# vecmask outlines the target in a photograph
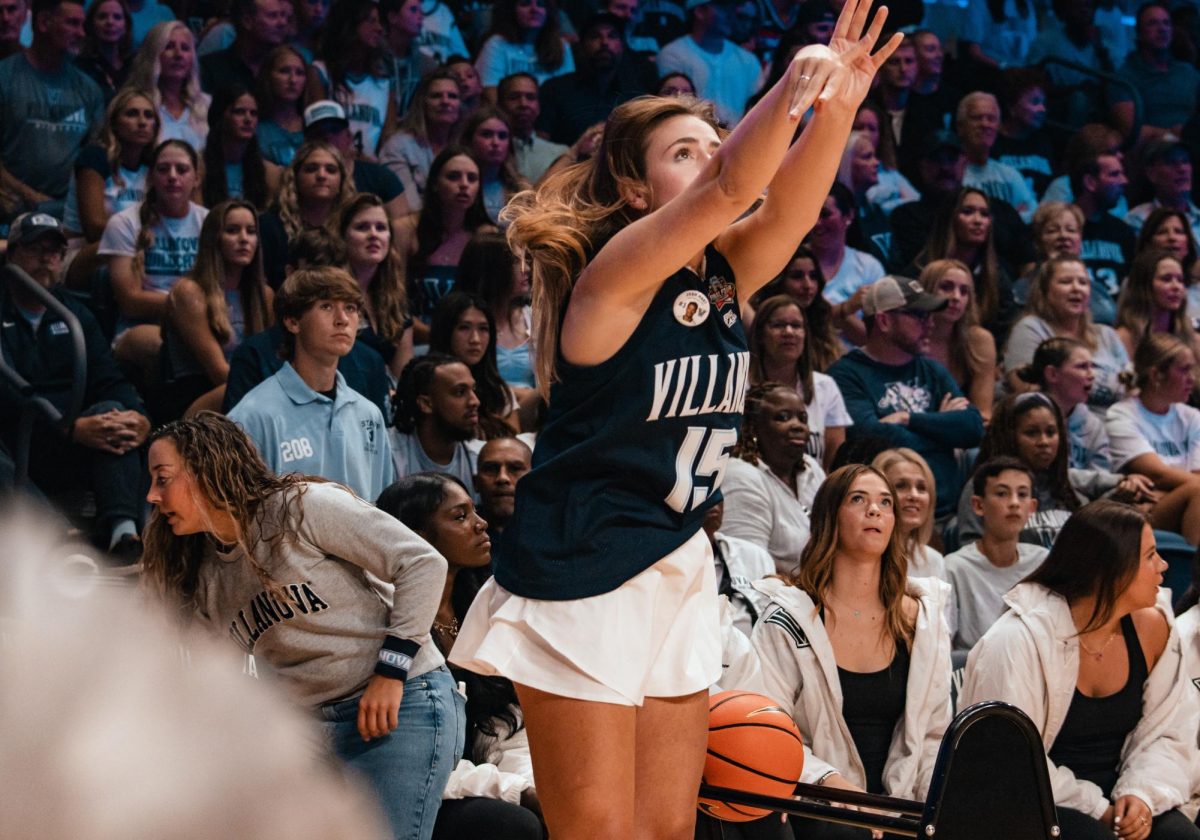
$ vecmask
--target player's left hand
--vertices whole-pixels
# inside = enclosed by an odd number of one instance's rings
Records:
[[[903,35],[897,32],[876,51],[872,52],[880,36],[887,17],[887,8],[881,6],[868,27],[867,20],[873,0],[847,0],[838,18],[828,47],[836,56],[838,66],[814,104],[814,109],[819,111],[833,101],[855,111],[869,91],[873,78],[902,41]]]
[[[398,726],[398,713],[403,697],[404,683],[400,680],[376,674],[371,677],[360,701],[357,722],[357,729],[365,742],[388,734]]]

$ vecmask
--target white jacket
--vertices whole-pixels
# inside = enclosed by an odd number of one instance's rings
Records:
[[[1200,704],[1200,604],[1191,608],[1176,619],[1176,629],[1180,637],[1184,676],[1184,692],[1189,702]],[[1191,802],[1182,810],[1192,818],[1200,807],[1200,730],[1197,730],[1195,741],[1197,749],[1193,751],[1194,762],[1192,772]]]
[[[788,708],[803,736],[806,756],[800,781],[812,783],[832,769],[860,787],[866,786],[865,771],[842,713],[843,697],[833,649],[814,602],[805,592],[776,578],[759,582],[757,587],[772,598],[764,618],[757,624],[752,638],[761,671],[760,685],[739,687],[761,692]],[[925,799],[941,739],[951,717],[950,684],[950,633],[944,617],[951,589],[946,583],[933,579],[909,579],[907,592],[919,602],[908,678],[905,711],[895,731],[883,773],[883,785],[888,795],[913,799]]]
[[[961,706],[987,700],[1002,700],[1024,710],[1041,734],[1044,746],[1048,751],[1058,736],[1074,695],[1079,673],[1079,642],[1067,601],[1039,584],[1021,583],[1003,598],[1009,607],[970,652],[960,699]],[[1123,744],[1118,779],[1111,795],[1114,801],[1124,795],[1137,795],[1157,816],[1189,800],[1189,768],[1193,765],[1198,722],[1196,706],[1185,694],[1180,640],[1170,607],[1170,590],[1160,589],[1158,607],[1172,627],[1166,647],[1144,685],[1142,718]],[[1076,778],[1072,771],[1047,760],[1056,804],[1100,818],[1110,803],[1096,784]]]
[[[478,733],[478,746],[485,754],[489,763],[476,764],[466,758],[461,759],[453,770],[442,795],[442,799],[458,799],[470,797],[480,797],[503,800],[512,804],[520,804],[521,795],[525,790],[534,788],[533,772],[526,728],[522,727],[510,735],[505,725],[497,721],[497,737],[491,737]],[[522,720],[520,708],[514,705],[509,707],[516,715],[518,722]],[[468,744],[467,753],[473,752]]]

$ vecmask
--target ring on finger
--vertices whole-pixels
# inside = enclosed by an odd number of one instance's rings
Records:
[[[808,75],[801,74],[799,77],[799,80],[804,82],[811,81],[812,77]]]

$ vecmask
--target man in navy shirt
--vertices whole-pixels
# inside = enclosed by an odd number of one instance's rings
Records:
[[[983,424],[979,412],[966,399],[948,371],[940,363],[925,356],[929,346],[933,313],[946,307],[948,300],[925,292],[916,281],[888,275],[867,289],[862,308],[868,335],[865,345],[841,358],[828,370],[841,392],[854,425],[847,429],[848,441],[860,436],[884,437],[892,446],[912,448],[926,459],[937,481],[937,516],[949,515],[955,508],[963,482],[954,450],[976,446],[982,438]]]
[[[62,226],[52,215],[30,212],[15,219],[8,237],[7,260],[49,291],[75,315],[84,334],[87,362],[83,409],[71,425],[58,429],[44,420],[35,420],[28,468],[33,487],[45,493],[87,488],[95,493],[97,541],[117,559],[133,563],[141,554],[137,527],[141,465],[139,451],[150,426],[137,393],[118,368],[101,329],[87,308],[61,292],[57,286],[67,242]],[[74,345],[68,324],[16,279],[0,284],[0,356],[33,387],[34,392],[66,412],[73,374]],[[0,380],[0,492],[11,491],[15,482],[15,464],[22,397]]]

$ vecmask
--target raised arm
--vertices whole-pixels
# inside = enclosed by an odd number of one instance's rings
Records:
[[[856,112],[869,90],[875,74],[899,44],[902,37],[898,32],[872,56],[871,52],[888,14],[883,6],[866,29],[871,2],[847,2],[838,20],[828,50],[833,52],[833,68],[813,106],[814,116],[785,156],[769,185],[765,199],[759,210],[732,226],[719,240],[718,247],[734,269],[739,297],[745,300],[784,268],[799,244],[814,224],[837,172]],[[801,49],[789,72],[796,72],[797,63],[824,50],[817,45]]]
[[[645,185],[628,187],[626,198],[635,210],[651,211],[618,232],[601,250],[582,273],[573,290],[563,330],[562,348],[567,359],[578,364],[596,364],[608,358],[626,342],[663,280],[698,256],[756,201],[775,176],[791,142],[799,117],[829,88],[831,97],[845,87],[840,79],[849,73],[840,57],[825,47],[800,52],[779,82],[754,107],[722,144],[700,119],[678,119],[678,138],[656,130],[645,153],[648,171],[659,173]],[[847,34],[853,21],[862,21],[870,0],[852,0],[844,7],[839,24]],[[655,190],[662,196],[698,166],[700,171],[675,195],[655,208]],[[853,49],[853,56],[868,53],[878,34],[877,25]]]

